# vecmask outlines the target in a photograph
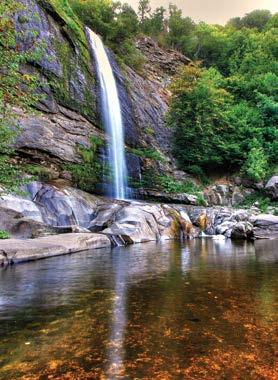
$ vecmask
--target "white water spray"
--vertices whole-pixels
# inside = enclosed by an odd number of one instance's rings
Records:
[[[103,122],[108,135],[111,139],[108,151],[109,165],[111,166],[113,178],[114,188],[113,195],[118,199],[125,199],[126,195],[126,182],[127,174],[125,158],[124,143],[124,131],[122,119],[120,103],[116,83],[108,56],[102,41],[100,37],[88,28],[86,28],[88,35],[89,41],[95,57],[97,66],[97,72],[101,90],[101,109]]]

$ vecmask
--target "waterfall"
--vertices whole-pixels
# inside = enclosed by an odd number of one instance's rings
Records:
[[[124,130],[123,126],[120,102],[118,94],[116,82],[114,76],[106,50],[100,37],[88,28],[86,28],[88,37],[96,62],[98,79],[100,84],[101,96],[101,111],[103,123],[110,141],[109,140],[108,155],[109,165],[111,166],[113,179],[113,196],[118,199],[125,199],[126,195],[126,182],[127,174],[125,158],[124,139]]]

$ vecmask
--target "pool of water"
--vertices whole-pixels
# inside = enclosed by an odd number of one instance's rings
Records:
[[[29,379],[164,379],[277,379],[277,347],[278,241],[259,241],[253,244],[204,239],[184,242],[149,243],[111,250],[101,250],[47,259],[0,269],[0,380]]]

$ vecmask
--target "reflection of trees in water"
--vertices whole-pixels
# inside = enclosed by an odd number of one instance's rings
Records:
[[[11,272],[5,272],[6,291],[1,293],[3,301],[15,286],[15,294],[20,287],[22,299],[16,293],[14,298],[9,295],[15,311],[10,311],[13,318],[21,319],[21,326],[14,326],[12,321],[6,326],[14,329],[9,345],[4,343],[5,349],[13,354],[8,357],[7,370],[9,380],[15,372],[20,379],[27,374],[32,380],[47,375],[57,376],[66,373],[74,378],[78,374],[82,379],[101,378],[110,367],[110,379],[118,372],[127,378],[148,376],[153,379],[160,378],[175,378],[177,372],[183,378],[202,374],[201,368],[208,378],[216,378],[223,371],[235,377],[241,373],[248,378],[248,369],[267,370],[271,379],[271,357],[274,345],[275,290],[278,286],[275,276],[275,266],[267,261],[266,266],[262,261],[263,244],[258,246],[245,243],[234,244],[202,239],[182,243],[177,242],[151,243],[117,249],[111,252],[96,251],[90,255],[82,254],[38,262],[35,267],[27,265],[13,267]]]

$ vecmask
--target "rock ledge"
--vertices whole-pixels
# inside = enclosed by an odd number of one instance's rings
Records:
[[[93,249],[103,248],[112,246],[111,245],[109,238],[105,235],[90,233],[67,233],[69,234],[47,236],[34,239],[28,239],[24,240],[18,239],[11,239],[0,241],[0,265],[30,261],[45,258],[83,251]]]

